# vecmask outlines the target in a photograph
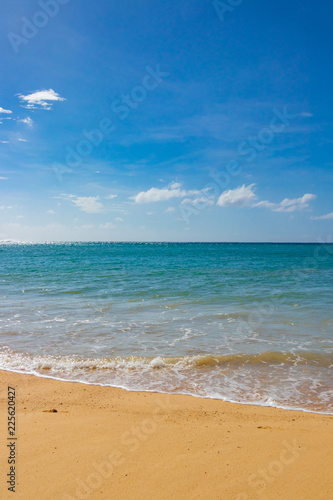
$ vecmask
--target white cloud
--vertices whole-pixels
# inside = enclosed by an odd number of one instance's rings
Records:
[[[165,213],[170,213],[175,211],[175,207],[169,206],[171,207],[168,207],[165,211]]]
[[[200,204],[203,204],[207,206],[210,205],[210,206],[214,204],[214,198],[212,197],[199,197],[193,199],[187,198],[182,201],[182,204],[188,204],[194,206],[196,206]]]
[[[276,204],[271,202],[264,200],[266,201],[261,201],[257,203],[254,205],[253,206],[260,208],[260,207],[272,209],[272,210],[279,205]]]
[[[34,126],[33,125],[33,120],[29,117],[25,117],[27,118],[20,119],[17,121],[23,123],[30,127]]]
[[[333,219],[333,212],[320,216],[314,216],[310,218],[313,220],[328,220]]]
[[[121,221],[120,222],[124,220],[123,218],[119,217],[118,216],[115,220],[117,221]]]
[[[186,197],[186,191],[180,189],[180,188],[177,182],[177,187],[163,188],[162,189],[156,188],[152,188],[147,191],[143,191],[134,197],[133,198],[136,203],[145,203],[162,201],[166,201],[172,198]]]
[[[27,140],[22,138],[18,138],[18,141],[21,142],[30,142]]]
[[[47,213],[50,214],[55,214],[55,211],[53,210],[47,210]]]
[[[0,108],[0,113],[7,114],[12,114],[12,111],[11,110],[7,110],[1,107]]]
[[[277,212],[292,212],[304,210],[309,207],[310,202],[316,200],[316,195],[308,193],[305,194],[301,197],[293,199],[285,198],[279,203],[275,203],[265,200],[261,201],[257,201],[258,197],[254,191],[255,184],[251,184],[247,186],[243,185],[232,190],[228,190],[223,192],[217,201],[217,205],[222,206],[252,207],[261,208],[267,208]]]
[[[98,213],[102,212],[104,207],[103,206],[98,200],[101,199],[97,196],[95,197],[91,196],[85,197],[80,197],[75,195],[69,194],[71,195],[63,195],[60,197],[68,200],[75,204],[80,210],[86,213]]]
[[[119,195],[113,194],[111,194],[107,196],[106,195],[105,199],[110,199],[111,200],[117,197]]]
[[[47,90],[42,90],[36,91],[28,95],[18,94],[19,99],[24,103],[24,107],[28,109],[37,109],[35,108],[50,110],[53,102],[59,101],[63,101],[66,99],[62,97],[52,89]]]
[[[10,142],[8,141],[4,141],[0,140],[0,143],[7,144]]]
[[[83,211],[87,213],[98,213],[102,211],[103,207],[103,206],[99,201],[98,203],[99,197],[95,197],[89,196],[91,197],[72,197],[71,201]]]
[[[167,201],[173,198],[183,198],[188,197],[181,203],[186,203],[197,204],[204,201],[204,202],[209,204],[213,204],[213,197],[207,197],[207,192],[211,189],[210,187],[199,190],[187,190],[181,189],[181,183],[176,182],[172,182],[168,187],[164,188],[151,188],[147,191],[140,192],[139,194],[131,198],[137,203],[143,203]],[[170,212],[176,210],[172,207],[170,207],[164,212]],[[197,197],[195,200],[191,199],[193,196]]]
[[[116,228],[117,227],[113,224],[109,222],[108,222],[104,224],[100,224],[99,227],[99,229],[106,230],[108,230]]]
[[[309,207],[309,202],[315,200],[316,196],[314,194],[306,193],[308,194],[304,194],[302,197],[295,199],[290,199],[286,198],[280,202],[277,206],[273,208],[274,211],[281,212],[292,212],[302,210]]]
[[[237,188],[224,191],[220,196],[217,202],[217,205],[222,206],[235,206],[239,207],[250,206],[256,201],[257,197],[254,191],[255,184],[251,184],[248,186],[243,185]]]
[[[8,180],[8,177],[0,177],[0,180]]]

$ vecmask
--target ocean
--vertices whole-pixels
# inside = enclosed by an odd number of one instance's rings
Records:
[[[20,244],[0,244],[0,369],[63,380],[118,387],[130,390],[186,394],[235,402],[333,414],[332,366],[333,360],[333,245],[313,244],[159,243],[66,243]]]

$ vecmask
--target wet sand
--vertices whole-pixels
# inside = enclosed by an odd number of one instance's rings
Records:
[[[236,500],[259,499],[309,499],[313,500],[333,498],[333,416],[229,403],[186,396],[130,392],[119,389],[56,381],[49,379],[0,371],[1,385],[0,403],[1,467],[0,498],[32,500],[72,499],[141,500],[150,498],[167,499],[229,499]],[[15,388],[16,408],[16,441],[9,437],[7,427],[7,386]],[[7,489],[10,485],[6,476],[11,471],[8,462],[11,446],[15,455],[15,494]]]

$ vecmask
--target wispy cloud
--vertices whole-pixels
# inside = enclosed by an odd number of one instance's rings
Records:
[[[57,101],[63,101],[66,99],[62,97],[52,89],[47,90],[42,90],[36,91],[28,95],[18,94],[19,99],[23,102],[23,107],[30,109],[42,109],[49,110],[52,108],[52,104]]]
[[[117,197],[119,195],[113,194],[111,194],[105,197],[105,199],[107,199],[111,200]]]
[[[143,191],[139,193],[133,198],[135,202],[140,204],[143,203],[157,202],[161,201],[165,201],[169,200],[173,198],[180,198],[186,196],[186,191],[181,189],[178,187],[174,187],[170,186],[170,188],[154,188],[156,187],[151,188],[147,191]]]
[[[59,197],[70,201],[82,211],[86,213],[99,213],[103,211],[103,205],[97,200],[101,199],[97,196],[82,197],[71,194],[69,195],[64,194]]]
[[[247,186],[243,185],[232,190],[224,191],[220,196],[216,204],[223,207],[227,206],[267,208],[277,212],[294,212],[303,210],[310,207],[310,202],[316,200],[316,195],[308,193],[305,194],[301,197],[293,199],[285,198],[279,203],[274,203],[266,200],[258,201],[258,197],[255,192],[255,185],[254,183]]]
[[[217,205],[222,206],[235,206],[239,207],[250,206],[257,200],[257,196],[254,191],[255,184],[251,184],[248,186],[243,185],[237,188],[224,191],[220,196],[217,202]]]
[[[6,141],[0,140],[0,143],[7,144],[10,142],[8,141]]]
[[[303,195],[303,196],[299,198],[293,199],[286,198],[278,204],[271,203],[266,201],[259,202],[256,206],[260,207],[261,206],[265,207],[270,208],[274,211],[279,212],[289,212],[300,211],[309,207],[309,202],[316,200],[316,195],[308,193]]]
[[[328,220],[333,219],[333,212],[320,216],[312,216],[311,219],[314,220]]]
[[[167,201],[173,198],[183,198],[192,196],[196,196],[204,194],[209,188],[205,188],[201,190],[188,190],[182,189],[181,183],[176,182],[172,182],[168,187],[162,188],[157,188],[153,187],[146,191],[142,191],[135,196],[130,198],[135,200],[135,202],[140,204],[145,203],[156,202],[160,202]]]
[[[214,203],[214,197],[210,197],[206,196],[204,197],[198,197],[193,199],[189,198],[184,199],[182,202],[182,204],[188,204],[192,206],[197,206],[201,204],[203,204],[206,206],[215,204]]]
[[[19,119],[18,118],[18,122],[24,123],[25,124],[29,127],[32,127],[34,122],[33,121],[30,117],[25,117],[27,118]]]
[[[1,107],[0,108],[0,113],[7,114],[12,114],[12,111],[11,110],[7,110]]]

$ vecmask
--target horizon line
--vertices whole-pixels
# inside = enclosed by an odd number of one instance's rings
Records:
[[[305,241],[304,242],[300,241],[180,241],[154,240],[150,241],[146,240],[51,240],[29,241],[21,241],[8,239],[0,240],[0,244],[59,244],[90,243],[118,244],[119,243],[154,244],[275,244],[279,245],[284,244],[308,244],[333,245],[333,242]]]

